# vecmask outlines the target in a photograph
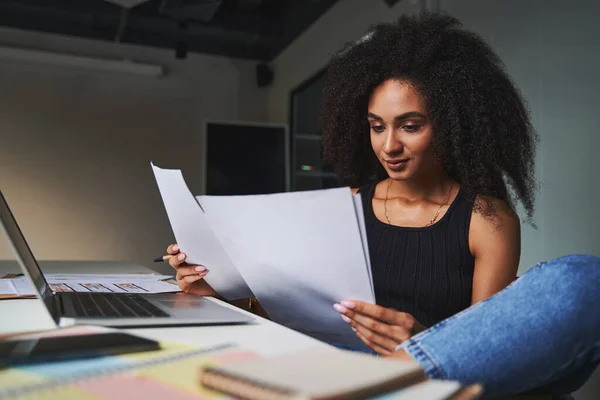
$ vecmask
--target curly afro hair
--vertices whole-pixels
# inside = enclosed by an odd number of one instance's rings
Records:
[[[321,120],[323,131],[323,157],[325,162],[333,166],[342,183],[355,187],[388,177],[371,148],[367,116],[369,99],[375,88],[391,78],[408,82],[420,93],[424,100],[433,131],[432,147],[436,158],[441,161],[449,176],[459,182],[466,197],[474,203],[475,211],[489,217],[497,213],[492,198],[504,200],[512,209],[516,198],[523,204],[531,223],[534,206],[534,167],[536,136],[531,124],[525,101],[507,73],[499,57],[479,36],[462,28],[458,20],[447,15],[425,13],[415,16],[403,16],[395,23],[375,25],[360,41],[347,44],[328,64],[322,103]]]

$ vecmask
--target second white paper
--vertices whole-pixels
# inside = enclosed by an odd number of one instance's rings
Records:
[[[368,262],[368,251],[361,237],[358,218],[363,219],[362,211],[357,215],[355,200],[347,187],[326,190],[260,195],[234,196],[200,196],[198,199],[212,228],[226,251],[271,318],[276,322],[329,343],[350,344],[362,344],[349,325],[342,320],[338,312],[333,309],[333,304],[345,299],[355,299],[375,303]]]

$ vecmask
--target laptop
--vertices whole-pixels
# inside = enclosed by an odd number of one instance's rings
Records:
[[[97,325],[115,327],[132,327],[155,326],[235,324],[247,323],[255,320],[250,316],[198,296],[179,293],[153,294],[109,293],[52,292],[1,191],[0,192],[0,224],[5,232],[13,249],[20,267],[35,289],[36,295],[44,304],[57,326],[67,326],[76,324]]]

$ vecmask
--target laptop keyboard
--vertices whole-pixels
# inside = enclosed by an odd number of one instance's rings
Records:
[[[137,318],[168,317],[169,315],[138,294],[109,294],[107,295],[99,293],[60,293],[61,297],[68,297],[74,307],[76,315],[80,317],[122,317]]]

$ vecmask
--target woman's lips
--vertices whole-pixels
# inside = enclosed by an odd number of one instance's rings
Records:
[[[385,160],[386,163],[391,170],[399,170],[403,169],[409,160],[407,159],[394,159],[390,160]]]

